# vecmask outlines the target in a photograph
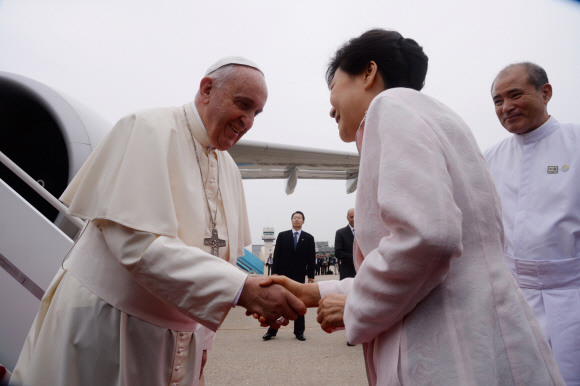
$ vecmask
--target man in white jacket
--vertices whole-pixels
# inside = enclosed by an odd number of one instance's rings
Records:
[[[505,236],[505,257],[507,264],[523,292],[552,348],[564,379],[568,385],[580,386],[580,124],[562,124],[548,114],[547,106],[552,96],[552,89],[545,70],[536,64],[525,62],[508,66],[499,73],[492,86],[492,95],[496,113],[502,125],[512,135],[486,151],[485,156],[502,202],[502,213]]]

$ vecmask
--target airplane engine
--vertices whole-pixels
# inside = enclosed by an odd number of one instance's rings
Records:
[[[20,75],[0,71],[0,151],[14,162],[54,196],[58,198],[92,151],[110,129],[112,125],[97,114],[73,99],[39,82]],[[78,231],[75,226],[13,173],[0,163],[0,178],[60,229],[72,237]]]

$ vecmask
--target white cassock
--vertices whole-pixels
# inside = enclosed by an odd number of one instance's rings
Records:
[[[503,221],[505,232],[505,257],[509,268],[516,279],[539,322],[546,338],[552,348],[564,379],[568,386],[580,386],[580,125],[561,124],[551,116],[543,125],[528,134],[511,136],[487,150],[485,156],[502,201]]]
[[[198,385],[202,351],[212,347],[214,334],[238,296],[247,276],[235,267],[237,257],[243,255],[243,247],[251,242],[242,183],[238,168],[229,154],[207,148],[211,143],[192,102],[184,106],[191,126],[189,131],[182,107],[144,110],[123,118],[95,150],[61,197],[73,215],[90,221],[41,301],[41,307],[29,334],[11,380],[11,385]],[[211,246],[204,245],[204,238],[211,237],[210,209],[216,215],[219,238],[226,240],[226,246],[219,249],[220,258],[211,255]],[[192,140],[192,134],[196,141],[210,207],[206,203]]]
[[[354,258],[357,274],[355,278],[318,283],[322,297],[330,293],[348,293],[343,321],[349,343],[363,343],[368,376],[370,385],[422,385],[445,386],[497,385],[542,386],[564,384],[551,351],[537,322],[503,259],[503,235],[499,199],[483,157],[471,132],[463,120],[447,107],[425,94],[406,88],[393,88],[380,93],[369,106],[362,146],[356,207],[356,236]]]

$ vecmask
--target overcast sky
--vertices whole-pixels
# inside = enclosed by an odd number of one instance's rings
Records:
[[[580,78],[578,71],[580,60],[580,3],[564,0],[540,0],[336,1],[301,1],[67,0],[0,0],[0,70],[27,76],[74,97],[113,123],[130,112],[149,107],[181,105],[192,100],[206,68],[222,56],[243,55],[258,63],[264,71],[269,90],[269,98],[264,111],[244,138],[254,140],[357,152],[354,144],[340,142],[335,121],[329,118],[329,93],[324,80],[325,67],[334,51],[347,40],[371,28],[394,29],[422,45],[429,58],[429,69],[424,92],[442,101],[462,116],[472,129],[482,150],[508,136],[495,117],[489,87],[497,72],[508,63],[526,60],[536,62],[545,68],[555,91],[548,111],[562,122],[580,123]],[[299,209],[307,215],[304,229],[320,241],[329,241],[333,246],[335,229],[346,226],[346,210],[354,205],[356,194],[345,194],[345,181],[299,181],[294,194],[285,196],[282,179],[265,181],[244,181],[252,234],[254,243],[261,243],[262,226],[274,226],[277,232],[291,228],[290,213]]]

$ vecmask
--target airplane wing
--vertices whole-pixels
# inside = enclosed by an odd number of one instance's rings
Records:
[[[286,179],[286,194],[292,194],[297,184],[297,179],[323,179],[346,180],[346,192],[351,193],[355,191],[357,186],[359,163],[359,155],[354,153],[263,142],[246,140],[241,140],[228,151],[235,161],[239,168],[243,179]]]

